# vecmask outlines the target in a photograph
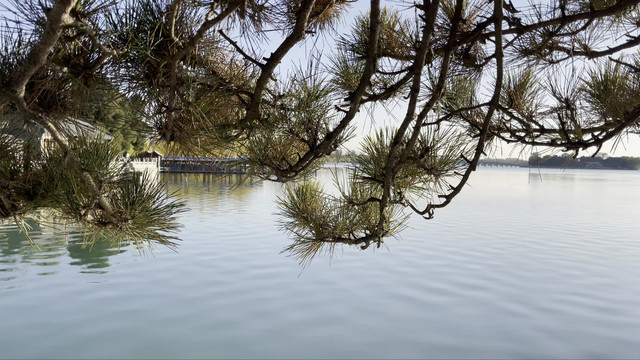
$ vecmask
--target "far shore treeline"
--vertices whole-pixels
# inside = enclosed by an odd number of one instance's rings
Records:
[[[640,157],[632,157],[628,156],[618,157],[611,157],[606,154],[594,157],[582,157],[574,158],[570,154],[556,155],[542,155],[535,153],[530,156],[528,160],[516,158],[501,159],[491,158],[486,158],[479,161],[479,166],[506,166],[529,167],[554,168],[589,169],[607,169],[630,170],[640,170]],[[327,158],[327,163],[355,163],[357,155],[354,151],[341,151],[339,150]]]
[[[584,157],[574,158],[570,155],[566,154],[562,156],[555,156],[549,155],[541,156],[535,153],[529,157],[528,165],[534,167],[571,168],[598,169],[609,169],[632,170],[636,170],[640,169],[640,158],[636,157],[630,157],[626,156],[622,157],[610,157],[605,154],[605,155],[593,157]]]

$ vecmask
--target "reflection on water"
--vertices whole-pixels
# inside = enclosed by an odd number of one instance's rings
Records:
[[[15,225],[0,225],[0,271],[11,273],[19,272],[25,269],[25,265],[49,268],[54,271],[38,270],[37,275],[52,275],[57,273],[56,268],[66,264],[82,267],[81,272],[87,272],[100,273],[99,269],[110,267],[109,257],[123,253],[125,249],[119,249],[117,244],[106,241],[99,241],[92,245],[87,245],[84,240],[83,235],[74,232],[70,229],[61,226],[41,225],[30,220],[27,225],[30,229],[29,233],[35,244],[31,245],[26,238]],[[0,281],[15,279],[15,276],[4,277],[0,276]]]
[[[638,221],[640,214],[640,172],[542,170],[538,181],[528,181],[528,169],[481,169],[451,206],[441,210],[431,222],[414,216],[398,241],[388,240],[385,248],[362,251],[346,246],[336,259],[320,258],[302,272],[296,260],[279,253],[291,241],[277,228],[274,201],[283,188],[271,182],[240,182],[238,176],[223,177],[171,174],[162,177],[171,191],[177,191],[191,210],[181,215],[182,228],[178,253],[162,248],[146,255],[102,243],[83,249],[81,235],[60,229],[34,227],[33,236],[41,250],[33,249],[13,226],[0,226],[0,325],[0,357],[15,358],[637,358],[640,353],[640,245]],[[327,170],[317,175],[330,188],[333,175]]]
[[[29,222],[25,225],[31,229],[30,233],[33,239],[37,243],[37,247],[31,246],[24,235],[20,233],[17,226],[0,226],[0,253],[2,253],[2,257],[0,257],[0,269],[8,273],[18,274],[23,272],[27,267],[34,270],[38,275],[51,275],[57,273],[56,269],[60,263],[61,257],[65,254],[66,240],[64,236],[54,236],[50,228],[43,227],[33,222]],[[0,281],[16,279],[16,275],[5,277],[0,276]],[[51,271],[39,267],[49,267]]]
[[[15,280],[19,274],[25,274],[25,265],[52,269],[52,271],[36,270],[38,275],[53,275],[57,273],[57,268],[65,264],[81,267],[80,273],[106,273],[111,265],[110,259],[119,254],[127,252],[128,248],[120,248],[118,244],[107,241],[99,241],[89,245],[85,243],[83,235],[61,225],[41,225],[33,221],[28,221],[29,234],[36,246],[31,245],[18,227],[10,223],[0,225],[0,281]],[[230,197],[240,202],[251,195],[254,187],[262,185],[260,181],[249,179],[237,174],[224,175],[210,174],[162,174],[159,179],[167,184],[168,191],[189,200],[188,206],[194,211],[207,211],[220,199]]]
[[[97,241],[95,244],[87,246],[82,240],[76,239],[68,243],[67,250],[70,258],[74,260],[68,264],[73,265],[80,266],[87,270],[86,272],[103,273],[107,271],[99,271],[99,269],[104,269],[110,266],[109,259],[111,257],[125,252],[125,250],[112,243],[104,241]]]
[[[128,248],[120,248],[118,244],[107,241],[98,241],[93,244],[86,244],[83,235],[59,225],[41,225],[32,220],[27,223],[30,236],[35,241],[35,246],[31,245],[17,227],[11,223],[0,225],[0,281],[7,281],[16,279],[17,273],[21,273],[20,269],[24,269],[24,264],[40,267],[47,267],[54,269],[65,262],[69,265],[81,267],[80,273],[106,273],[111,265],[110,260],[113,256],[127,252]],[[192,210],[199,201],[201,205],[200,210],[212,204],[212,200],[227,197],[232,197],[239,201],[251,195],[253,187],[258,186],[261,182],[251,179],[246,179],[241,175],[234,174],[228,175],[206,174],[172,174],[161,174],[160,180],[166,182],[168,190],[183,198],[190,199],[189,205]],[[37,275],[53,275],[59,271],[38,271]]]
[[[181,196],[195,197],[206,193],[208,197],[214,197],[229,195],[240,199],[251,194],[251,188],[261,183],[260,181],[250,178],[246,178],[242,175],[236,174],[227,174],[223,175],[215,174],[191,174],[169,173],[162,174],[162,178],[166,183],[170,192],[177,192]]]

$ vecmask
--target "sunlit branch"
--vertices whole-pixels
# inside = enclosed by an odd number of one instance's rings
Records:
[[[69,25],[72,21],[70,14],[71,9],[75,6],[77,0],[57,0],[48,14],[46,25],[39,40],[33,46],[21,68],[14,77],[10,87],[17,97],[21,99],[24,98],[26,85],[38,69],[46,63],[47,57],[59,38],[65,25]]]
[[[180,43],[180,40],[177,38],[175,29],[176,27],[176,20],[182,4],[184,0],[173,0],[169,7],[168,14],[168,23],[169,35],[172,40],[177,43]]]

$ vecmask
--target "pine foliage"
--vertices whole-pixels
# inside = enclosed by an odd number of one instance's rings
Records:
[[[140,150],[149,143],[187,155],[232,154],[250,159],[252,177],[291,183],[278,201],[282,217],[281,225],[294,239],[286,250],[304,262],[341,244],[366,248],[398,233],[412,212],[429,219],[462,191],[480,160],[500,142],[556,149],[575,156],[586,151],[594,157],[606,142],[617,143],[640,132],[639,0],[532,1],[526,4],[512,1],[439,0],[383,4],[378,0],[224,0],[10,0],[5,7],[6,19],[0,27],[0,217],[14,220],[46,207],[82,225],[90,233],[139,245],[147,242],[174,245],[180,202],[145,177],[123,173],[116,159],[123,150]],[[378,122],[384,109],[389,110],[386,129],[375,132],[362,142],[357,165],[335,195],[308,181],[299,182],[350,139],[356,122]],[[78,118],[116,136],[110,144],[90,136],[68,136],[63,129]],[[293,71],[284,67],[301,44],[312,54]],[[39,141],[45,133],[51,137],[48,149]],[[354,5],[368,10],[354,16]]]

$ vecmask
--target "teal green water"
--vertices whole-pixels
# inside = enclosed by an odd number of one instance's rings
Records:
[[[13,226],[0,226],[0,358],[605,358],[640,358],[640,172],[615,171],[543,170],[541,176],[529,176],[528,169],[480,169],[455,203],[437,213],[433,221],[414,217],[399,239],[390,239],[381,250],[344,248],[332,259],[320,257],[303,271],[295,260],[279,253],[290,241],[277,229],[274,200],[282,188],[274,183],[245,183],[232,190],[236,177],[217,179],[200,175],[170,175],[163,178],[172,190],[179,189],[191,210],[182,216],[182,243],[177,253],[163,248],[142,256],[133,250],[97,245],[92,249],[82,248],[81,239],[57,229],[35,227],[32,233],[41,250],[33,249]],[[322,171],[318,178],[329,182],[330,172]]]

